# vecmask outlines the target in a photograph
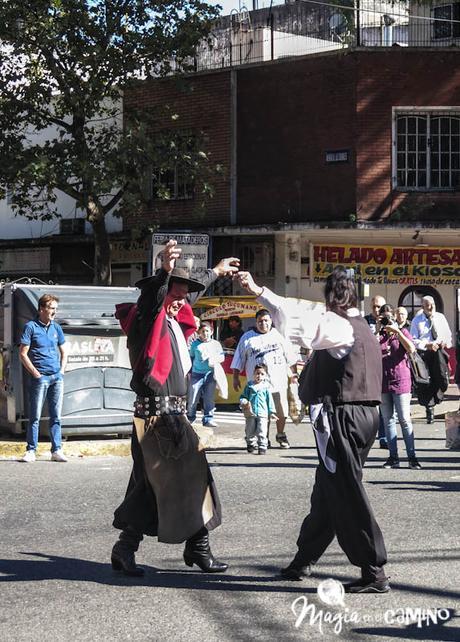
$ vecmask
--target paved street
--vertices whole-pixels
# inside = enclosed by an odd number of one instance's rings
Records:
[[[108,561],[116,533],[111,526],[112,511],[123,495],[130,468],[129,457],[71,457],[68,465],[41,461],[24,465],[11,460],[0,461],[2,539],[0,639],[6,641],[39,640],[178,640],[198,641],[338,639],[355,640],[459,640],[458,547],[458,524],[459,452],[445,451],[443,421],[430,426],[416,422],[417,451],[423,470],[409,470],[404,462],[400,470],[381,469],[387,452],[374,448],[365,471],[366,487],[384,532],[390,560],[388,567],[393,591],[386,595],[345,596],[345,606],[328,606],[320,601],[315,588],[328,577],[345,581],[356,577],[356,572],[335,543],[316,567],[316,574],[303,583],[289,583],[277,578],[277,570],[288,562],[295,549],[295,539],[311,488],[316,462],[310,425],[290,426],[287,431],[293,447],[285,451],[273,448],[265,458],[248,454],[241,448],[242,416],[221,414],[221,445],[208,453],[223,505],[225,524],[211,535],[214,554],[231,565],[228,573],[218,577],[189,570],[181,559],[182,547],[159,544],[150,538],[143,542],[137,560],[147,569],[145,578],[131,580],[113,572]],[[441,609],[438,625],[422,626],[396,620],[411,609]],[[315,605],[317,619],[311,624],[307,615],[296,629],[294,625],[302,605]],[[346,614],[350,620],[339,634],[334,633],[338,618]],[[290,608],[297,598],[296,616]],[[335,616],[334,624],[326,621]]]

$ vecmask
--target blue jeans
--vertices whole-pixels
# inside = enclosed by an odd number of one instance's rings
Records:
[[[378,438],[380,442],[386,442],[386,438],[385,427],[381,411],[379,411],[379,426],[377,438]]]
[[[44,375],[39,378],[32,378],[30,381],[29,394],[29,423],[27,429],[27,450],[36,450],[38,445],[39,429],[40,418],[45,399],[47,400],[50,420],[49,431],[51,442],[51,451],[52,453],[61,448],[61,415],[64,387],[63,376],[60,372],[53,375]]]
[[[384,423],[390,457],[398,458],[397,436],[396,425],[396,415],[401,426],[404,441],[408,458],[415,458],[415,451],[413,427],[411,420],[410,413],[411,392],[402,394],[388,393],[382,393],[382,403],[380,407]]]
[[[212,370],[206,373],[198,373],[192,371],[188,392],[188,401],[187,416],[190,422],[195,421],[197,405],[201,397],[202,398],[203,418],[202,425],[206,425],[213,419],[215,407],[214,400],[216,385]]]

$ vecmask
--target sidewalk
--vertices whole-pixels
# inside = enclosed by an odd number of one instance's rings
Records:
[[[244,420],[240,412],[236,409],[233,413],[216,411],[216,419],[220,427],[214,430],[195,423],[194,427],[204,445],[209,449],[243,446]],[[63,449],[68,457],[115,456],[121,457],[130,456],[130,438],[115,439],[108,437],[98,437],[83,439],[75,437],[70,437],[64,441]],[[24,437],[10,436],[3,432],[0,436],[0,459],[16,459],[22,456],[25,450]],[[460,404],[458,390],[456,385],[451,384],[442,403],[435,407],[435,414],[436,422],[444,421],[445,412],[452,412],[458,410]],[[411,414],[414,421],[425,423],[425,409],[417,404],[417,400],[412,399]],[[37,459],[48,459],[50,455],[50,442],[43,441],[38,444]]]

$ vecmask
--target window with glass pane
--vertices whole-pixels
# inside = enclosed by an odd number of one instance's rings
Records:
[[[445,5],[443,6],[435,7],[432,12],[434,20],[433,29],[433,38],[435,39],[448,38],[452,36],[452,23],[450,22],[452,19],[452,5]]]
[[[420,188],[426,188],[426,173],[427,139],[426,135],[427,127],[427,117],[418,115],[402,115],[397,118],[397,184],[399,187]]]
[[[433,23],[433,39],[450,38],[456,38],[460,37],[460,2],[452,4],[434,7],[432,11]]]
[[[429,113],[425,114],[410,114],[398,115],[396,119],[396,186],[412,190],[423,189],[439,190],[458,189],[460,185],[460,114],[444,114]]]
[[[459,166],[460,120],[460,116],[440,116],[430,115],[431,127],[431,148],[430,152],[431,162],[431,177],[430,184],[432,188],[458,188],[459,182]]]
[[[194,197],[194,183],[193,179],[190,175],[190,169],[187,165],[176,158],[185,152],[186,154],[193,149],[193,136],[187,133],[183,133],[178,135],[173,144],[169,144],[170,149],[179,151],[171,155],[170,163],[170,167],[154,170],[152,175],[153,197],[155,199],[177,200],[190,199]]]

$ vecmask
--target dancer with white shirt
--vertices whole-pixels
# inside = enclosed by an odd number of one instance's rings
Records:
[[[326,281],[325,293],[326,311],[316,310],[306,311],[302,320],[303,342],[313,348],[314,354],[307,367],[306,382],[307,397],[301,400],[314,406],[314,427],[319,459],[309,515],[303,521],[297,542],[298,550],[292,561],[281,573],[285,579],[300,580],[311,574],[311,565],[317,562],[336,536],[349,561],[361,569],[361,578],[344,586],[347,593],[386,593],[390,588],[384,569],[387,559],[383,537],[373,513],[362,482],[362,469],[375,438],[379,425],[378,406],[381,401],[382,365],[378,342],[358,310],[358,297],[354,281],[345,270],[336,268]],[[272,296],[271,290],[256,285],[249,272],[240,272],[237,277],[244,288],[264,302]]]

